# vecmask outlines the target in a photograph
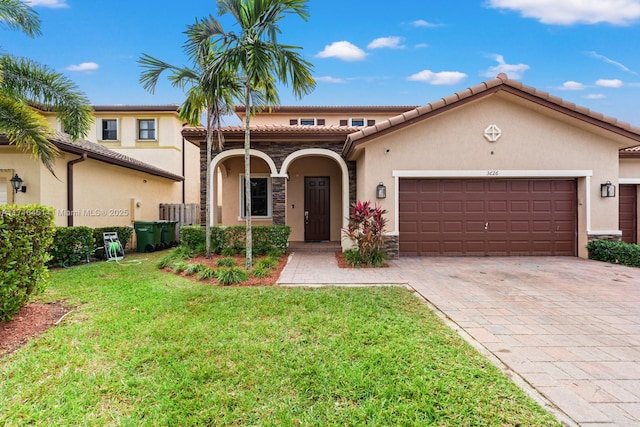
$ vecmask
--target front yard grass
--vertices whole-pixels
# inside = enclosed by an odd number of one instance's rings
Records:
[[[219,287],[198,283],[154,268],[160,254],[146,255],[141,265],[121,266],[110,262],[51,272],[51,287],[41,299],[52,301],[62,299],[76,308],[60,324],[15,353],[0,359],[0,425],[191,425],[332,426],[339,425],[538,426],[560,424],[457,335],[407,290],[396,288],[337,288]]]

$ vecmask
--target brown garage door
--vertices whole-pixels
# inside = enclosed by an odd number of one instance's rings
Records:
[[[463,256],[556,255],[575,256],[577,252],[577,211],[576,180],[522,179],[401,179],[399,185],[399,242],[401,255]]]
[[[636,185],[620,185],[619,192],[619,226],[622,233],[622,241],[629,243],[637,243],[637,196]]]

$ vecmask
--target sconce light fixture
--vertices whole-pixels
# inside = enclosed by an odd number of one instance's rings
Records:
[[[386,197],[386,186],[381,182],[377,185],[376,190],[376,198],[379,199],[385,199]]]
[[[601,191],[601,197],[605,198],[606,197],[615,197],[615,191],[616,187],[609,181],[605,182],[607,183],[602,184],[600,189]]]
[[[11,184],[16,194],[19,192],[26,193],[26,186],[22,185],[23,181],[18,175],[16,172],[15,176],[10,179]]]

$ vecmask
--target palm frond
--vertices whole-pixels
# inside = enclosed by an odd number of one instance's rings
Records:
[[[74,140],[86,136],[93,121],[92,111],[87,99],[72,81],[65,76],[26,58],[22,58],[5,55],[0,57],[0,88],[3,94],[9,98],[36,105],[40,108],[58,112],[65,130]]]
[[[22,0],[2,0],[0,3],[0,22],[11,29],[19,30],[31,37],[33,37],[41,35],[40,26],[40,20],[36,11],[32,9],[29,5]]]
[[[35,158],[39,158],[51,173],[53,173],[53,164],[58,151],[54,144],[49,139],[52,135],[46,119],[40,114],[28,105],[12,98],[0,94],[0,133],[5,134],[10,143],[15,145],[26,152],[30,152]]]

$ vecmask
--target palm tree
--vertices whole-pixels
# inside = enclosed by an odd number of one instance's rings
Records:
[[[239,29],[238,33],[224,31],[220,23],[211,15],[190,29],[192,37],[204,46],[212,40],[219,48],[219,53],[205,70],[205,74],[212,76],[229,69],[238,73],[241,77],[244,88],[245,120],[244,162],[245,166],[245,209],[246,231],[246,269],[251,270],[252,256],[250,162],[250,120],[254,107],[251,103],[251,93],[256,90],[263,94],[265,102],[269,105],[279,105],[277,83],[291,85],[294,95],[299,98],[315,89],[315,82],[311,74],[312,64],[303,59],[298,51],[300,47],[278,44],[277,36],[281,33],[279,22],[288,14],[294,14],[306,21],[309,15],[307,11],[307,0],[218,0],[219,15],[231,14]]]
[[[160,77],[164,72],[168,72],[170,82],[175,86],[187,90],[187,96],[180,109],[180,118],[187,121],[192,126],[200,125],[203,114],[205,115],[206,125],[207,156],[206,165],[206,220],[205,224],[206,246],[206,257],[211,258],[211,197],[212,193],[211,182],[211,159],[213,148],[214,130],[217,135],[217,150],[221,151],[223,147],[223,139],[221,129],[221,122],[223,115],[228,114],[232,111],[234,100],[242,99],[242,89],[235,74],[227,72],[204,76],[203,70],[215,55],[214,47],[211,43],[199,44],[190,37],[184,47],[193,63],[193,67],[176,67],[145,54],[137,61],[144,69],[140,79],[145,89],[153,93]]]
[[[64,130],[75,140],[86,135],[93,119],[92,110],[88,101],[73,82],[61,74],[28,59],[7,55],[0,55],[0,133],[5,134],[9,142],[26,151],[31,151],[53,174],[53,163],[58,150],[49,139],[53,134],[44,117],[36,110],[57,112]],[[40,21],[36,13],[22,0],[1,0],[0,5],[0,21],[13,29],[18,29],[32,37],[40,34]]]

